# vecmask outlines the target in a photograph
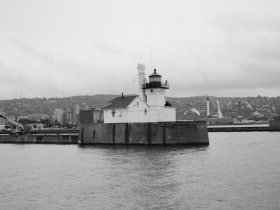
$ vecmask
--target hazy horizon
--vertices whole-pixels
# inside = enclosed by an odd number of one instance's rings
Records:
[[[173,1],[163,0],[148,0],[136,1],[122,0],[118,1],[108,0],[83,0],[79,1],[71,0],[54,1],[32,0],[23,1],[15,0],[0,0],[0,100],[6,100],[18,98],[36,98],[67,97],[81,95],[136,93],[137,79],[137,63],[146,64],[146,77],[156,68],[159,74],[169,81],[171,89],[165,95],[175,97],[205,96],[230,97],[264,96],[275,97],[280,96],[280,47],[280,15],[279,10],[280,2],[275,0],[215,0],[211,1],[177,0]]]

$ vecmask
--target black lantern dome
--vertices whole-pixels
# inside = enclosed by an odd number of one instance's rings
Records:
[[[169,89],[169,85],[167,81],[164,83],[161,82],[161,78],[162,76],[156,72],[156,69],[154,69],[154,71],[149,77],[149,83],[147,83],[143,84],[143,85],[142,89],[146,89],[157,88]]]

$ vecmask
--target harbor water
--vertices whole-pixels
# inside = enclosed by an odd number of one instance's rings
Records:
[[[217,133],[209,133],[210,145],[202,147],[118,146],[90,146],[80,147],[76,145],[17,144],[0,144],[0,209],[153,209],[280,209],[280,132],[242,132],[226,133],[221,132]]]

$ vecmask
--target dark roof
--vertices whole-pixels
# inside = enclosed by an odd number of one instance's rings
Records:
[[[161,75],[156,72],[156,69],[154,69],[154,72],[148,77],[161,77]]]
[[[172,104],[167,101],[166,100],[165,106],[172,106]]]
[[[133,95],[131,96],[132,95],[128,96],[118,97],[108,102],[111,104],[104,108],[105,109],[111,109],[126,108],[137,96],[138,95]]]

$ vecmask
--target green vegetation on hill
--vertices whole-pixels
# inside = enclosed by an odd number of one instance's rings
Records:
[[[236,118],[241,115],[244,118],[256,120],[261,119],[268,119],[275,115],[280,115],[280,97],[264,97],[260,96],[254,97],[215,97],[210,97],[210,115],[217,115],[218,110],[217,101],[219,101],[221,110],[224,116],[229,117]],[[192,108],[194,108],[198,110],[205,119],[206,115],[206,104],[207,96],[197,96],[195,97],[185,97],[179,98],[169,97],[168,99],[171,104],[177,108],[177,117],[182,119],[184,113]]]
[[[30,115],[38,113],[52,116],[55,109],[59,108],[64,109],[69,109],[76,104],[80,105],[80,109],[99,108],[106,106],[107,102],[118,96],[116,95],[94,95],[90,96],[77,96],[61,98],[41,98],[4,100],[0,100],[0,109],[8,115],[11,116],[21,116]],[[280,97],[265,97],[259,96],[257,97],[210,97],[210,112],[213,116],[217,114],[217,100],[219,100],[222,112],[224,116],[233,117],[241,116],[252,120],[255,117],[261,117],[265,119],[269,119],[272,116],[280,114]],[[173,97],[167,97],[167,99],[171,104],[177,108],[177,115],[178,119],[184,119],[186,111],[190,110],[194,108],[200,112],[202,117],[206,117],[206,96],[198,96],[194,97],[183,97],[179,98]]]
[[[0,110],[1,110],[8,115],[19,116],[28,115],[36,113],[40,113],[49,115],[53,115],[54,110],[58,108],[65,109],[69,109],[76,104],[80,105],[80,109],[87,109],[93,107],[97,107],[101,108],[105,106],[107,102],[113,99],[117,95],[96,95],[90,96],[77,96],[61,98],[48,98],[50,99],[42,98],[36,98],[28,99],[24,98],[22,99],[4,100],[0,100]]]

